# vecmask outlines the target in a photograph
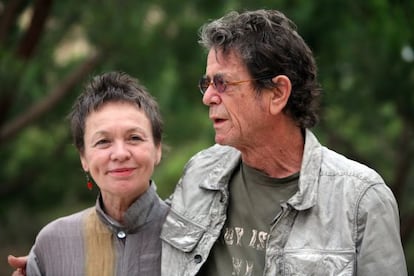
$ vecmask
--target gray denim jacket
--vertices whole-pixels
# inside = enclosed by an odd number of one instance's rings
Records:
[[[300,175],[298,192],[282,205],[282,211],[275,215],[275,220],[268,235],[264,275],[394,275],[407,275],[406,265],[399,233],[399,218],[398,209],[394,196],[383,180],[374,170],[344,157],[322,146],[310,131],[306,130],[305,148]],[[162,275],[175,276],[195,275],[206,260],[213,245],[219,237],[226,219],[226,210],[229,196],[228,183],[234,169],[240,164],[240,152],[231,147],[215,145],[194,156],[187,164],[174,193],[170,199],[171,209],[162,230]]]

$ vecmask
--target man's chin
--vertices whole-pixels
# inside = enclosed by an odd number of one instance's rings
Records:
[[[215,141],[217,144],[225,146],[226,145],[230,145],[228,139],[226,139],[226,137],[218,135],[215,136]]]

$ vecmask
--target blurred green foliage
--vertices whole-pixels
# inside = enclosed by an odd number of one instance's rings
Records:
[[[139,78],[159,101],[165,122],[165,148],[163,160],[154,176],[160,194],[164,199],[172,192],[186,161],[195,153],[213,143],[213,130],[208,119],[207,108],[202,105],[196,82],[205,69],[205,52],[197,45],[199,27],[210,19],[219,17],[231,10],[268,8],[281,10],[297,24],[299,32],[313,49],[319,66],[319,78],[323,88],[321,123],[315,130],[323,143],[335,150],[364,163],[379,171],[394,192],[399,204],[401,216],[401,229],[409,270],[414,272],[414,202],[410,199],[414,194],[414,187],[408,184],[414,181],[413,158],[414,154],[414,31],[414,1],[370,0],[366,1],[348,0],[255,0],[185,0],[181,1],[161,0],[81,0],[63,1],[41,0],[32,1],[8,0],[0,2],[0,161],[0,256],[4,260],[7,253],[26,254],[43,224],[59,216],[66,215],[94,204],[97,191],[88,192],[77,152],[71,142],[66,116],[73,101],[80,92],[82,83],[92,75],[111,70],[121,70]],[[64,95],[33,116],[31,112],[33,106],[53,96],[55,90],[65,91]],[[85,63],[91,65],[82,73],[67,83],[68,78]],[[10,274],[10,270],[5,263],[0,266],[0,274]],[[96,53],[100,53],[98,62],[87,62]],[[24,124],[17,124],[23,115],[29,115]],[[37,13],[47,20],[32,20]],[[14,132],[8,132],[10,126],[17,126]]]

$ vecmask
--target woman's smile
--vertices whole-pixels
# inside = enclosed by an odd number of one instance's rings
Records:
[[[108,171],[108,174],[115,177],[126,177],[130,176],[134,173],[135,169],[136,168],[119,168],[115,169],[112,169]]]

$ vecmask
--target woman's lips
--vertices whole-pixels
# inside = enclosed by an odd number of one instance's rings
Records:
[[[134,168],[119,168],[115,169],[109,170],[109,174],[110,174],[114,176],[127,176],[131,175],[134,170]]]

